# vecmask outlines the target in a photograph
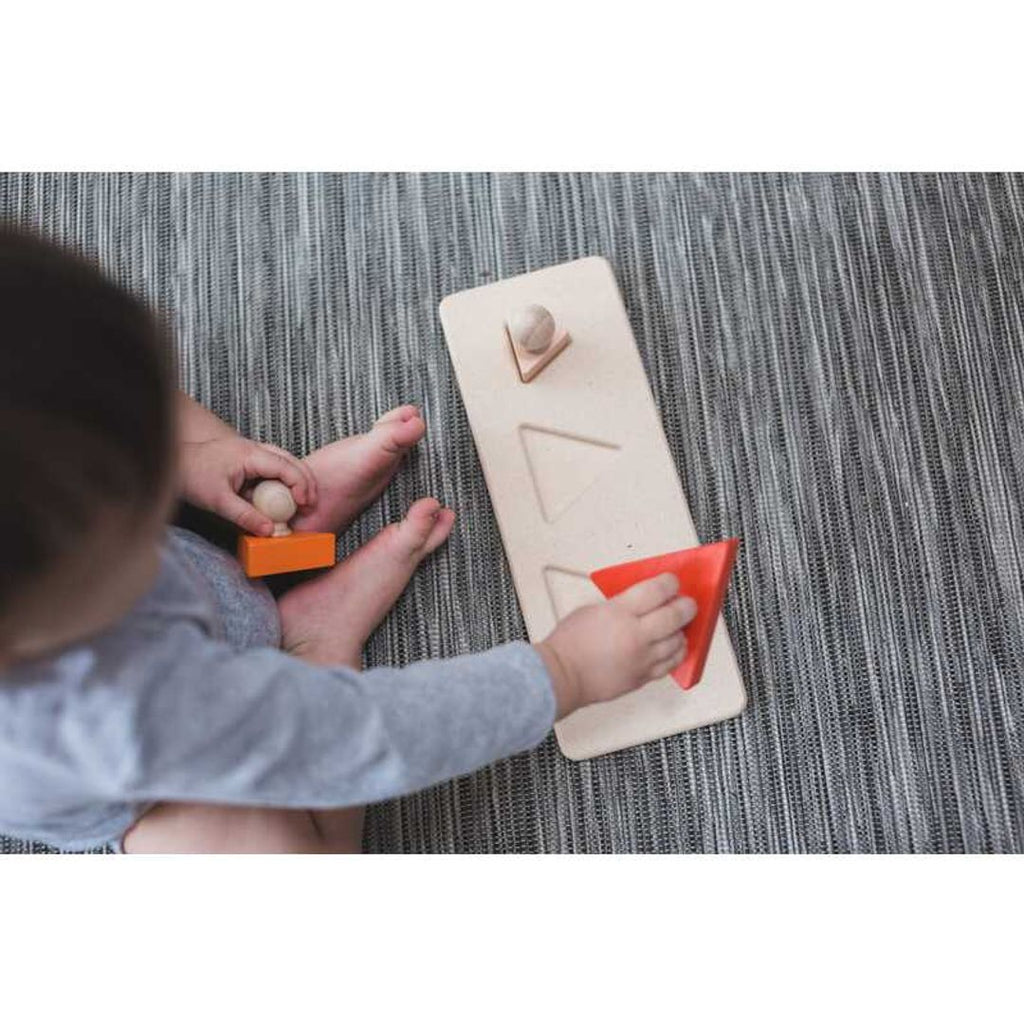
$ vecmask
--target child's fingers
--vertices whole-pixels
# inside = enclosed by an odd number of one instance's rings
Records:
[[[221,516],[247,532],[259,536],[269,536],[273,532],[274,524],[268,517],[259,512],[256,508],[232,491],[228,491],[221,497],[216,510]]]
[[[245,462],[245,470],[247,477],[260,477],[264,479],[278,479],[291,488],[297,504],[305,506],[311,504],[306,476],[297,459],[271,450],[263,446],[252,449]]]
[[[306,488],[304,495],[307,504],[314,504],[316,499],[317,485],[315,476],[307,464],[286,450],[270,443],[261,443],[260,447],[282,458],[296,471],[300,473],[305,482]],[[290,481],[284,480],[291,485]]]
[[[680,596],[651,612],[642,618],[641,625],[645,637],[654,641],[675,634],[692,621],[697,611],[697,604],[690,596]]]
[[[307,486],[307,504],[315,504],[317,499],[317,483],[315,475],[307,463],[286,450],[270,443],[261,443],[261,446],[282,456],[296,467],[304,476]]]
[[[687,646],[685,635],[679,632],[654,644],[651,649],[651,662],[657,664],[681,655],[686,652]]]
[[[686,650],[683,651],[655,665],[650,672],[650,679],[658,679],[667,675],[679,666],[685,658]]]
[[[679,592],[679,579],[672,573],[665,573],[634,585],[612,599],[634,614],[640,616],[645,615],[664,604]]]

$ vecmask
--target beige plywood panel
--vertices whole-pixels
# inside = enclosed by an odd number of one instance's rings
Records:
[[[441,319],[530,638],[542,641],[565,615],[581,605],[604,600],[587,575],[597,568],[693,546],[699,543],[613,273],[606,259],[589,257],[451,295],[441,302]],[[742,712],[747,698],[723,620],[719,620],[701,683],[686,693],[666,676],[616,700],[581,709],[555,726],[560,746],[570,759],[588,758],[725,719]],[[572,341],[531,380],[522,380],[505,325],[513,310],[532,304],[545,306]]]

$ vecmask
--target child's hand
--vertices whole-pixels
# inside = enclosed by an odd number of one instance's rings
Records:
[[[562,620],[546,640],[537,645],[551,676],[558,706],[557,717],[561,718],[584,705],[617,697],[669,672],[681,663],[686,653],[686,641],[682,629],[696,614],[696,605],[692,598],[678,596],[679,585],[676,575],[667,573],[635,585],[605,603],[581,608]]]
[[[298,506],[308,508],[315,504],[317,495],[316,480],[307,465],[284,450],[272,445],[252,441],[233,433],[203,441],[183,443],[181,458],[181,486],[183,497],[193,504],[214,512],[252,534],[268,536],[273,532],[273,523],[242,496],[248,485],[259,479],[278,479],[288,486]]]

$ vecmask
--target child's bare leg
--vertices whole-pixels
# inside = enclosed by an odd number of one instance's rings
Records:
[[[362,852],[363,831],[365,818],[365,807],[359,807],[313,811],[309,812],[314,822],[322,841],[327,846],[327,852],[349,854],[357,854]]]
[[[454,512],[442,508],[434,498],[417,500],[401,522],[390,526],[334,569],[285,593],[279,601],[284,649],[317,663],[342,664],[361,669],[363,645],[397,600],[420,562],[446,540],[454,522]],[[350,849],[354,852],[361,850],[364,808],[348,809],[310,812],[322,837],[335,850]]]
[[[287,592],[279,602],[284,646],[295,655],[319,664],[344,664],[360,669],[362,645],[394,604],[421,560],[443,543],[453,526],[454,514],[429,497],[415,503],[403,521],[389,527],[332,570]],[[178,803],[158,804],[135,824],[123,841],[128,853],[357,853],[361,850],[364,807],[310,811]]]
[[[316,507],[308,513],[298,515],[292,524],[297,530],[341,532],[374,500],[379,496],[393,477],[404,454],[423,437],[426,427],[415,406],[405,405],[390,411],[380,418],[369,432],[336,441],[312,453],[304,460],[317,478],[318,496]]]
[[[164,803],[156,806],[139,820],[127,833],[123,844],[126,853],[339,853],[360,852],[363,809],[331,812],[336,817],[326,834],[312,813],[304,810],[294,810],[182,803]]]
[[[400,596],[420,562],[447,539],[454,522],[454,512],[444,508],[434,498],[424,498],[413,504],[404,520],[387,527],[350,557],[315,579],[295,586],[280,598],[278,604],[282,627],[282,646],[292,654],[323,664],[344,664],[359,670],[363,645]]]

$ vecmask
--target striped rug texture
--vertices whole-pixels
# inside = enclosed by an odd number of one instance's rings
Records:
[[[0,176],[0,214],[96,255],[111,274],[164,311],[173,323],[183,387],[243,430],[303,453],[344,433],[362,430],[392,405],[412,400],[425,408],[429,438],[386,495],[344,539],[354,549],[421,494],[436,494],[461,515],[450,543],[424,567],[367,650],[372,665],[454,655],[525,636],[511,580],[438,320],[438,301],[450,292],[589,254],[605,255],[616,271],[701,540],[737,534],[744,542],[724,614],[752,700],[736,720],[582,764],[565,761],[554,743],[430,791],[371,809],[366,844],[370,851],[549,852],[1023,852],[1024,829],[1024,176],[847,175],[13,175]],[[32,848],[3,839],[5,853]]]

